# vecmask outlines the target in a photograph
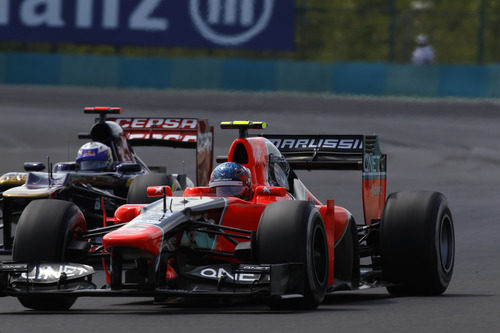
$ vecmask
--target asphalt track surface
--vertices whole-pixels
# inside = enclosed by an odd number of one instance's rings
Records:
[[[500,103],[493,101],[475,101],[360,98],[303,95],[190,92],[23,87],[0,87],[0,172],[21,170],[23,161],[45,161],[48,155],[54,161],[72,160],[81,144],[75,134],[89,130],[90,118],[81,111],[84,106],[109,105],[124,107],[124,116],[164,116],[209,118],[214,125],[223,120],[263,120],[269,123],[268,133],[379,134],[383,152],[388,153],[388,192],[419,189],[439,191],[446,195],[454,217],[457,248],[454,275],[446,294],[438,297],[392,297],[383,289],[338,293],[331,296],[316,311],[294,312],[274,312],[259,304],[242,304],[234,306],[211,306],[207,304],[186,307],[158,305],[145,298],[80,298],[68,313],[38,312],[25,309],[13,298],[0,298],[0,333],[38,330],[49,332],[82,332],[115,331],[123,332],[184,331],[224,332],[229,331],[322,332],[402,332],[498,332],[500,325],[500,220],[500,156],[498,147],[500,142]],[[348,207],[361,223],[360,173],[356,172],[301,172],[302,179],[321,199],[334,198],[338,204]],[[186,170],[192,177],[194,156],[191,151],[158,148],[138,152],[150,164],[168,164],[170,172]],[[223,155],[237,132],[220,130],[216,127],[216,155]]]

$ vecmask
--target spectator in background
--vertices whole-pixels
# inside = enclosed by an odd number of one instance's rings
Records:
[[[413,52],[411,62],[415,65],[424,65],[433,64],[435,59],[434,49],[432,47],[429,43],[427,36],[423,34],[419,34],[416,38],[416,46]]]

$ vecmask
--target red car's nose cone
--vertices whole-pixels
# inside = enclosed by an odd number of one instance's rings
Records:
[[[159,254],[163,238],[163,234],[160,228],[154,225],[140,224],[129,224],[131,225],[126,225],[119,229],[109,233],[103,237],[103,245],[106,250],[111,251],[111,248],[123,247],[124,248],[135,248],[149,253],[156,257]]]

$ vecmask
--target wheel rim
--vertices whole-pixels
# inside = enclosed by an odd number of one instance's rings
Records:
[[[453,228],[452,224],[451,219],[449,215],[445,215],[441,221],[439,237],[441,263],[441,265],[444,271],[448,272],[452,269],[454,258],[454,239]]]
[[[326,277],[327,266],[325,263],[327,259],[324,236],[320,227],[321,226],[316,226],[313,235],[313,243],[312,262],[314,270],[314,275],[316,280],[320,285],[325,283]]]

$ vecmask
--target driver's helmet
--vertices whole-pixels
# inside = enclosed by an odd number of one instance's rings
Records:
[[[415,40],[417,45],[420,46],[426,46],[428,43],[428,39],[426,35],[424,34],[419,34],[416,38]]]
[[[102,143],[98,142],[88,142],[83,145],[79,150],[76,158],[76,162],[80,170],[85,171],[105,171],[111,169],[113,160],[111,150],[108,146]]]
[[[245,200],[249,200],[251,196],[251,176],[250,172],[246,167],[234,162],[225,162],[216,167],[211,174],[209,182],[209,187],[212,188],[217,196],[226,197],[231,196],[238,197]]]

